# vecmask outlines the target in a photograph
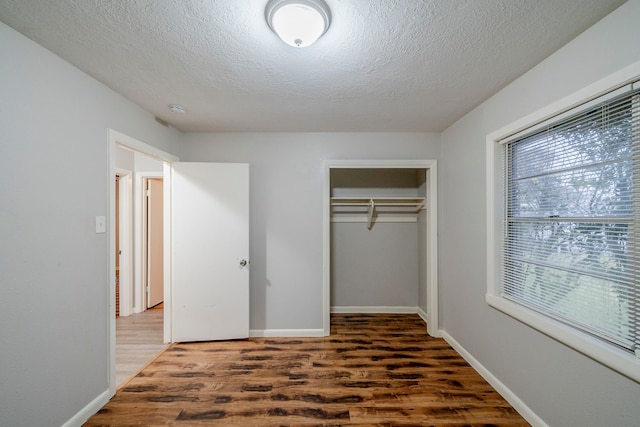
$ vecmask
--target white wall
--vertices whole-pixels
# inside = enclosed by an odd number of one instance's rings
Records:
[[[323,190],[324,180],[323,159],[440,159],[440,135],[425,133],[294,133],[200,134],[185,134],[180,160],[189,161],[243,162],[250,164],[251,246],[251,320],[250,329],[322,329],[322,252]]]
[[[637,426],[640,421],[640,385],[489,307],[485,302],[486,283],[485,144],[486,135],[640,59],[640,0],[631,0],[556,53],[471,112],[443,133],[440,179],[440,252],[441,326],[483,365],[550,426]]]
[[[117,144],[116,149],[116,168],[124,169],[133,173],[156,173],[163,174],[163,162],[160,160],[136,151],[129,150]]]
[[[417,307],[419,303],[419,275],[421,264],[419,260],[419,241],[426,238],[419,239],[419,230],[418,223],[405,223],[377,222],[368,231],[366,223],[350,223],[334,222],[332,226],[331,234],[332,246],[331,260],[332,264],[331,306],[343,307],[347,306],[368,307]]]
[[[108,234],[96,234],[94,228],[95,215],[108,216],[108,127],[170,152],[174,151],[181,134],[158,124],[152,116],[67,63],[0,22],[0,130],[0,157],[3,161],[0,177],[0,273],[2,293],[0,303],[0,426],[52,426],[64,424],[108,388],[108,335],[109,331]]]
[[[144,154],[139,152],[134,152],[134,156],[135,166],[134,172],[139,173],[154,173],[163,174],[163,167],[164,163],[160,160]]]
[[[126,149],[119,145],[116,145],[116,153],[115,151],[116,158],[115,163],[116,161],[116,168],[122,169],[131,172],[135,170],[135,165],[134,152],[130,150]]]
[[[417,255],[419,260],[418,267],[418,277],[419,281],[418,286],[418,297],[416,305],[425,313],[429,313],[429,300],[427,290],[426,281],[429,271],[426,260],[427,260],[430,254],[428,250],[428,240],[425,238],[419,238],[418,241]],[[418,221],[417,232],[418,236],[426,236],[430,219],[426,210],[424,210],[418,214]]]

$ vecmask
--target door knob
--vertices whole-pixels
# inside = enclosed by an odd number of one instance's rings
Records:
[[[247,260],[243,259],[240,262],[240,266],[243,267],[245,267],[247,264],[248,263]]]

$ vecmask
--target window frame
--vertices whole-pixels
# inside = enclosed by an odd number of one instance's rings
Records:
[[[502,312],[616,371],[635,381],[640,383],[640,352],[636,351],[635,355],[586,333],[537,312],[501,296],[501,279],[505,229],[505,191],[503,171],[503,144],[532,131],[550,120],[556,121],[577,107],[587,107],[589,103],[601,102],[602,96],[631,84],[640,85],[640,61],[639,61],[576,92],[549,105],[486,136],[487,220],[487,286],[486,301],[489,306]]]

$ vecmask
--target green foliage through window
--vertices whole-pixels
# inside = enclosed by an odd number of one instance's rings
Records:
[[[639,326],[640,308],[638,236],[640,221],[640,96],[637,89],[589,108],[527,136],[505,144],[506,188],[506,209],[503,296],[630,351],[640,348]]]

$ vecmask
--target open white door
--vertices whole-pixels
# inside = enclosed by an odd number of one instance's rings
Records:
[[[249,331],[249,164],[174,162],[171,166],[171,187],[172,303],[172,341],[202,341],[247,338]]]

